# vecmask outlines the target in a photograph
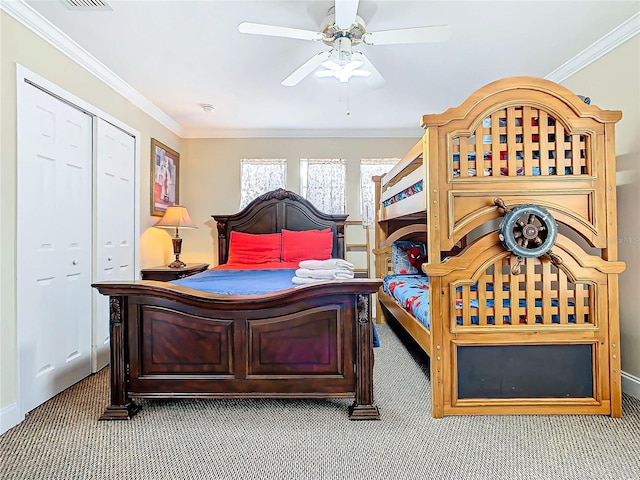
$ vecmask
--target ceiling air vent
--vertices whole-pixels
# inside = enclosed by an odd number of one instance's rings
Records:
[[[68,9],[73,10],[113,10],[111,6],[104,0],[60,0]]]

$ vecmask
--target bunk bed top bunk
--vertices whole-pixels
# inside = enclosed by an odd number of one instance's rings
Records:
[[[407,219],[428,213],[428,221],[438,235],[430,240],[441,244],[441,250],[448,250],[473,229],[501,215],[493,203],[494,197],[500,197],[508,204],[523,204],[537,202],[583,236],[596,248],[605,248],[607,241],[607,212],[613,199],[609,193],[615,186],[615,150],[612,142],[603,142],[603,138],[613,138],[615,124],[621,117],[621,112],[604,110],[584,103],[580,97],[561,86],[547,80],[530,77],[516,77],[497,81],[480,88],[461,105],[439,114],[424,115],[421,122],[426,134],[381,181],[381,208],[378,221],[390,221],[397,218]]]

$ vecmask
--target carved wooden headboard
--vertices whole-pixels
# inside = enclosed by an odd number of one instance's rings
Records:
[[[335,215],[322,213],[307,200],[295,193],[284,189],[278,189],[262,195],[255,199],[241,211],[232,215],[211,215],[217,221],[218,237],[218,260],[220,265],[228,261],[228,250],[230,235],[232,231],[256,234],[279,233],[283,229],[298,231],[330,228],[333,233],[333,246],[332,257],[337,258],[344,258],[345,253],[344,240],[345,221],[348,215]]]

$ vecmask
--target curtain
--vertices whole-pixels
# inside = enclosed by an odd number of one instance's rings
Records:
[[[302,195],[311,202],[316,208],[325,213],[336,214],[341,214],[345,213],[346,159],[302,159],[300,164],[306,163],[306,168],[301,164]],[[304,178],[304,173],[306,171],[306,178]]]
[[[360,166],[361,213],[361,216],[364,226],[371,227],[375,220],[375,213],[378,207],[375,203],[375,185],[372,179],[373,176],[386,174],[400,160],[396,158],[384,158],[382,159],[361,159]]]
[[[279,188],[286,188],[286,159],[241,159],[241,196],[240,209],[244,208],[254,199],[260,195]]]

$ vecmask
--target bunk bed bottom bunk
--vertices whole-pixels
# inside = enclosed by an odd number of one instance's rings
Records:
[[[459,255],[438,264],[425,264],[424,291],[430,318],[419,320],[406,309],[423,301],[416,296],[397,301],[383,285],[378,294],[378,321],[395,321],[402,326],[429,357],[433,416],[480,414],[603,414],[621,417],[621,395],[617,317],[617,306],[609,303],[609,289],[616,284],[610,280],[624,269],[624,263],[607,261],[587,254],[571,240],[559,234],[554,251],[563,261],[557,266],[544,258],[527,258],[515,275],[517,259],[504,249],[496,231],[474,242]],[[382,264],[391,265],[388,246],[374,251]],[[402,275],[387,275],[384,280],[402,283]]]

